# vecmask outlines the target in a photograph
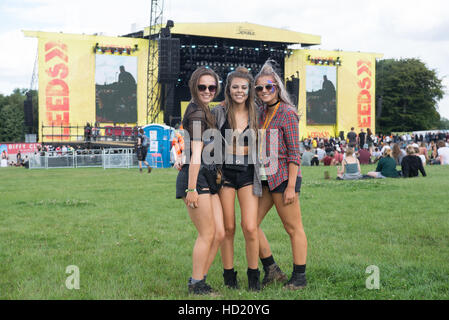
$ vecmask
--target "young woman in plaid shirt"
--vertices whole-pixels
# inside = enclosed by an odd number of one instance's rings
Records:
[[[259,125],[262,133],[259,137],[265,145],[266,151],[260,150],[260,157],[266,154],[270,161],[266,164],[262,157],[261,172],[263,193],[259,201],[258,218],[259,230],[259,255],[262,261],[265,273],[261,286],[265,286],[275,281],[284,281],[288,279],[274,261],[268,241],[260,226],[262,221],[270,209],[274,205],[290,238],[293,256],[293,271],[290,280],[285,284],[285,288],[294,290],[304,288],[306,284],[305,274],[307,250],[307,240],[302,224],[299,197],[301,182],[299,136],[299,117],[296,110],[290,100],[287,92],[280,77],[275,71],[271,63],[267,61],[255,79],[256,83],[255,87],[257,96],[261,103]],[[277,131],[277,140],[270,143],[270,135]]]

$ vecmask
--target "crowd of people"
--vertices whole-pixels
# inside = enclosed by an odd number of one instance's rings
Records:
[[[352,127],[351,130],[343,140],[341,136],[336,138],[311,138],[302,140],[302,166],[337,166],[337,179],[349,180],[367,178],[404,177],[417,177],[419,172],[426,177],[424,166],[429,165],[449,165],[449,132],[429,132],[419,135],[409,134],[385,136],[372,134],[369,128],[365,133],[363,129],[357,134]],[[362,174],[360,165],[374,164],[378,163],[375,171]],[[400,166],[402,170],[396,170],[396,166]]]

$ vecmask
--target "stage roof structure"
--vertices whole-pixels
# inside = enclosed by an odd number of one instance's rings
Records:
[[[321,44],[321,36],[297,32],[285,29],[269,27],[261,25],[244,22],[245,23],[228,22],[230,23],[181,23],[175,22],[174,27],[171,28],[171,35],[184,35],[219,38],[230,39],[246,40],[292,44],[300,44],[305,47],[313,45],[317,45]],[[144,28],[143,37],[149,37],[149,27]]]

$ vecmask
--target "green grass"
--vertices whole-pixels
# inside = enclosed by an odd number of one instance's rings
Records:
[[[196,233],[182,202],[175,199],[175,183],[177,171],[173,169],[154,170],[151,174],[139,174],[137,169],[73,169],[29,170],[18,168],[2,168],[0,174],[0,299],[198,299],[187,295],[187,280],[191,273],[191,254]],[[449,299],[449,167],[432,166],[427,168],[427,178],[348,181],[335,181],[336,168],[302,167],[303,183],[300,196],[303,221],[308,239],[307,289],[297,292],[283,290],[280,284],[269,287],[259,293],[247,292],[244,240],[241,229],[237,229],[235,245],[235,267],[238,273],[241,290],[234,291],[223,287],[221,258],[218,254],[208,276],[208,282],[222,294],[217,299],[445,299]],[[292,264],[290,241],[274,209],[263,222],[263,228],[270,242],[276,261],[287,274],[291,274]],[[369,265],[378,265],[380,272],[380,290],[368,290],[364,284],[368,276],[365,271]],[[80,271],[80,290],[70,290],[64,285],[68,276],[65,272],[68,265],[77,265]],[[324,181],[324,170],[329,170],[333,179]],[[364,166],[362,171],[374,170],[374,166]]]

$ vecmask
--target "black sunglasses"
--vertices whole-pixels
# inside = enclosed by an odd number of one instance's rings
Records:
[[[276,84],[267,84],[264,86],[260,85],[256,86],[255,87],[256,92],[262,92],[264,88],[268,91],[270,91],[274,88],[272,87],[276,87]]]
[[[217,86],[215,85],[208,85],[210,86],[202,85],[201,84],[197,86],[199,91],[202,92],[206,90],[207,88],[209,91],[210,92],[215,92],[217,90]]]

